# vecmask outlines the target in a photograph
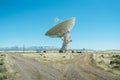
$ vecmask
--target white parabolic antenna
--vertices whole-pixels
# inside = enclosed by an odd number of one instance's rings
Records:
[[[75,23],[75,17],[71,18],[60,23],[56,25],[47,32],[46,33],[45,35],[53,38],[60,38],[64,41],[63,42],[61,50],[67,50],[67,47],[68,43],[72,41],[70,38],[70,32]]]

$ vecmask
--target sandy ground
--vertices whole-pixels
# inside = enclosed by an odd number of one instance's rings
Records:
[[[29,57],[28,59],[28,57],[24,57],[20,55],[13,53],[7,53],[8,59],[11,63],[11,66],[10,66],[13,71],[11,74],[14,74],[7,80],[120,80],[120,76],[114,74],[110,72],[108,72],[104,70],[97,67],[91,63],[92,55],[93,54],[88,54],[84,53],[84,54],[75,55],[75,57],[68,56],[64,59],[62,60],[66,61],[65,63],[57,67],[54,67],[51,62],[51,65],[46,65],[42,60],[41,62],[35,59]],[[59,57],[58,60],[64,57],[63,56],[63,55],[61,56],[63,57]],[[63,54],[65,53],[60,53]]]

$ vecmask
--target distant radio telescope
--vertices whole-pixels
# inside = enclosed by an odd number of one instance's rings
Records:
[[[54,21],[56,24],[59,20],[59,18],[55,18]]]
[[[47,32],[46,33],[45,35],[53,38],[61,38],[63,41],[62,48],[61,49],[62,51],[67,50],[67,46],[72,40],[70,38],[70,32],[75,23],[75,17],[71,18],[60,23],[56,25]]]

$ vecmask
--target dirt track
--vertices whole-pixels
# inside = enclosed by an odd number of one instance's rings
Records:
[[[91,54],[83,54],[69,61],[68,62],[68,63],[64,65],[59,69],[57,69],[53,67],[43,64],[37,61],[32,59],[24,58],[24,57],[13,54],[8,54],[10,60],[12,61],[14,65],[12,67],[16,72],[15,77],[14,75],[13,80],[120,80],[120,76],[118,76],[106,71],[93,66],[93,65],[89,64],[91,63]]]

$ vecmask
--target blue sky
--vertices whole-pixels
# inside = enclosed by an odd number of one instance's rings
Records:
[[[54,18],[58,18],[61,20],[65,20],[72,17],[76,17],[76,23],[72,31],[71,32],[72,43],[69,44],[69,48],[79,49],[80,48],[102,49],[120,49],[120,0],[0,0],[0,47],[20,46],[24,45],[29,46],[54,46],[61,47],[62,43],[61,39],[55,38],[50,38],[44,35],[47,31],[55,25]]]

